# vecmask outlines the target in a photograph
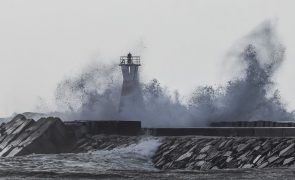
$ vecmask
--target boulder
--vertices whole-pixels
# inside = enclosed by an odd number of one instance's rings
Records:
[[[294,157],[290,157],[290,158],[285,159],[283,163],[283,165],[287,165],[294,161],[295,158]]]
[[[233,158],[234,157],[229,157],[231,156],[227,157],[226,162],[229,163]]]
[[[196,160],[200,160],[204,159],[207,155],[208,154],[200,154],[194,159]]]
[[[291,144],[287,147],[284,149],[280,151],[279,156],[287,156],[291,154],[295,151],[294,148],[294,144],[293,143]]]
[[[197,161],[195,164],[195,166],[200,167],[204,166],[202,165],[207,161]]]
[[[250,144],[239,144],[237,147],[237,152],[240,152],[245,150],[249,145]]]
[[[256,157],[253,162],[254,165],[259,159],[260,159],[261,155],[260,155],[256,156]]]
[[[273,156],[269,158],[268,161],[270,163],[271,163],[277,160],[278,159],[280,158],[277,156]]]
[[[232,154],[232,151],[227,151],[222,155],[228,157]]]
[[[212,146],[210,145],[208,145],[204,147],[200,150],[200,153],[204,153],[208,151]]]
[[[243,168],[252,168],[253,166],[253,164],[246,164],[241,167]]]
[[[212,168],[213,166],[214,165],[210,162],[207,162],[203,163],[203,164],[200,169],[201,170],[208,170]]]
[[[270,162],[265,162],[259,166],[258,167],[258,168],[262,168],[266,167],[269,163]]]
[[[188,152],[182,155],[177,159],[174,161],[180,161],[188,159],[192,156],[193,152],[188,151]]]

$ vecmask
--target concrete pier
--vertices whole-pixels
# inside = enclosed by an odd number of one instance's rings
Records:
[[[294,122],[284,121],[277,122],[271,121],[260,120],[258,121],[242,121],[224,122],[214,122],[210,124],[210,127],[295,127],[295,123]]]
[[[241,137],[245,136],[260,137],[295,137],[295,127],[285,127],[291,124],[282,125],[279,127],[260,127],[261,123],[252,123],[253,126],[247,127],[242,127],[246,123],[239,122],[240,127],[207,127],[185,128],[141,128],[141,121],[119,121],[115,120],[101,121],[88,121],[76,121],[64,122],[67,127],[76,133],[76,136],[80,137],[84,134],[90,134],[94,135],[98,134],[121,135],[129,135],[133,136],[140,135],[165,136],[186,136],[190,135],[201,136],[225,136],[223,137],[232,136]],[[274,124],[274,122],[268,122],[266,121],[261,124]]]
[[[99,121],[88,120],[84,121],[72,121],[64,122],[67,127],[76,133],[77,136],[81,136],[84,134],[89,134],[93,135],[100,134],[107,134],[112,135],[110,134],[125,135],[131,135],[135,136],[140,134],[141,132],[141,122],[139,121],[119,121],[115,120]]]
[[[295,127],[206,127],[202,128],[144,128],[142,131],[146,134],[154,136],[186,136],[190,135],[201,136],[221,136],[228,137],[230,136],[235,137],[233,136],[241,137],[245,136],[246,137],[250,136],[265,137],[295,137]]]

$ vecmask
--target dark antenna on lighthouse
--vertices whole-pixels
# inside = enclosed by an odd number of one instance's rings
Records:
[[[121,56],[120,59],[120,66],[141,66],[140,61],[140,56],[133,56],[130,52],[126,55],[128,56]]]

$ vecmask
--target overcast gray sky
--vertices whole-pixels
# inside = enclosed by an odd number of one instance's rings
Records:
[[[54,109],[53,100],[55,87],[63,78],[79,73],[82,67],[94,61],[109,62],[117,62],[119,57],[130,51],[143,57],[142,77],[145,81],[155,77],[164,85],[173,90],[178,89],[182,95],[187,95],[198,85],[221,85],[236,74],[224,66],[226,54],[233,44],[249,32],[264,20],[271,19],[278,21],[278,31],[287,49],[285,62],[276,74],[274,78],[277,88],[281,91],[282,97],[290,109],[295,109],[295,84],[293,83],[295,62],[295,21],[294,0],[161,0],[43,0],[0,0],[0,7],[0,116],[5,116],[15,112],[34,111],[36,106],[43,99],[49,107]]]

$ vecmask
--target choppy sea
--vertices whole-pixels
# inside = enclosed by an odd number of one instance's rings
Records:
[[[37,154],[25,156],[15,157],[0,158],[0,179],[111,179],[109,180],[118,179],[196,179],[225,179],[223,180],[232,179],[264,179],[266,180],[271,179],[275,180],[280,179],[295,179],[295,169],[291,168],[261,169],[235,169],[221,170],[199,171],[185,171],[181,170],[165,171],[155,169],[151,161],[151,157],[156,150],[160,143],[160,139],[148,137],[149,138],[144,138],[136,144],[132,144],[125,147],[122,147],[111,150],[99,150],[86,153],[70,154],[37,155]]]

